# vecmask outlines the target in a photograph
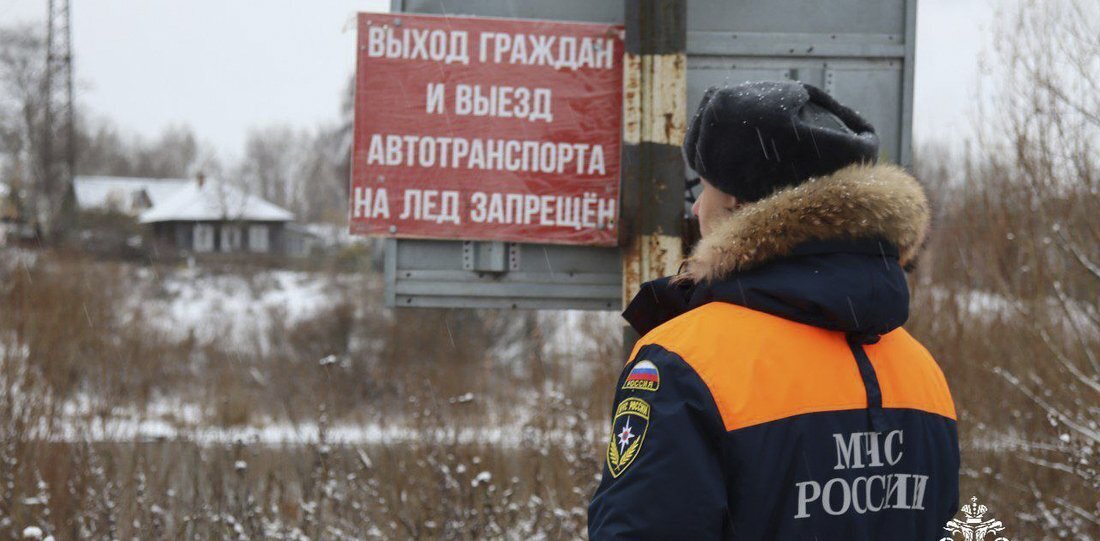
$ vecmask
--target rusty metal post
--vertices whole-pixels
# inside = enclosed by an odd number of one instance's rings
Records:
[[[623,235],[623,300],[628,303],[643,282],[676,272],[682,259],[681,237],[684,185],[684,169],[680,148],[684,136],[686,120],[686,0],[629,0],[625,2],[624,117],[621,230]],[[628,325],[624,332],[624,354],[628,354],[639,337]]]

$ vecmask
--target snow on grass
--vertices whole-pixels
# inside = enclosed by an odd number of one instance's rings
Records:
[[[617,311],[591,311],[567,310],[565,311],[543,311],[538,314],[539,325],[547,330],[544,353],[550,355],[566,355],[574,357],[589,356],[598,351],[598,345],[588,338],[594,334],[586,330],[591,329],[617,337],[621,335],[625,322]]]
[[[321,441],[321,427],[315,422],[291,423],[274,423],[258,426],[223,427],[209,426],[183,426],[161,419],[134,419],[114,417],[105,419],[67,419],[49,428],[42,427],[42,439],[55,442],[75,442],[80,441],[101,442],[183,441],[206,445],[223,445],[241,443],[272,446],[313,444]],[[549,441],[563,445],[594,444],[605,435],[598,426],[578,428],[573,430],[547,429],[517,423],[495,426],[465,426],[423,427],[370,422],[366,423],[341,423],[324,427],[324,442],[336,445],[386,445],[420,443],[473,444],[505,448],[519,448],[536,447]]]
[[[952,289],[944,287],[933,287],[930,292],[937,309],[952,304],[960,312],[984,322],[1022,318],[1035,318],[1036,307],[999,293],[976,289]],[[1056,323],[1069,333],[1080,333],[1092,339],[1100,339],[1099,331],[1094,323],[1098,318],[1097,307],[1089,303],[1067,298],[1061,299],[1054,295],[1043,298],[1045,306],[1040,307],[1042,316],[1050,323]]]
[[[227,349],[246,350],[259,347],[262,353],[270,349],[266,339],[275,331],[316,316],[325,309],[335,305],[347,294],[344,287],[352,277],[334,277],[319,273],[284,270],[259,271],[252,275],[206,272],[196,269],[181,269],[162,276],[159,292],[144,296],[139,287],[132,302],[139,304],[146,320],[173,339],[182,340],[192,337],[202,343],[218,342]]]

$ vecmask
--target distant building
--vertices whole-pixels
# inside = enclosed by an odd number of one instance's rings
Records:
[[[288,227],[295,218],[291,212],[261,198],[224,183],[200,178],[185,182],[182,187],[161,197],[153,195],[154,205],[138,215],[138,222],[151,226],[153,241],[158,251],[167,250],[179,253],[265,253],[297,255],[302,244]]]
[[[325,247],[324,239],[312,228],[306,225],[294,223],[287,223],[284,229],[284,250],[287,254],[299,256],[305,256],[325,251]]]
[[[167,200],[168,196],[195,181],[190,179],[95,176],[80,175],[74,178],[74,189],[77,207],[81,211],[117,212],[134,218],[146,210]]]

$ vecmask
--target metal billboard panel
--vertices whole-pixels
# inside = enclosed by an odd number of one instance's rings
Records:
[[[391,11],[423,14],[458,15],[584,22],[622,24],[624,17],[624,0],[557,0],[549,1],[529,0],[525,1],[507,0],[450,0],[443,2],[436,0],[391,0]]]
[[[799,80],[818,86],[858,111],[875,126],[880,139],[881,158],[908,166],[911,160],[912,74],[915,39],[916,0],[832,0],[825,2],[805,2],[801,0],[739,0],[727,1],[690,2],[688,9],[688,110],[697,105],[707,87],[715,85],[732,85],[751,80]]]
[[[620,258],[618,249],[582,246],[524,244],[499,242],[387,239],[385,270],[387,305],[403,307],[464,307],[487,308],[615,310],[621,306]]]
[[[693,112],[706,87],[762,79],[798,79],[821,87],[861,113],[875,126],[880,138],[883,159],[909,165],[911,157],[911,132],[916,0],[830,0],[826,2],[806,2],[802,0],[691,0],[688,4],[688,113]],[[387,240],[386,271],[387,302],[392,306],[423,306],[618,310],[621,306],[621,265],[618,248],[521,244],[502,248],[466,246],[466,260],[462,241]],[[516,2],[512,0],[455,0],[444,3],[425,0],[393,0],[393,11],[618,23],[623,22],[623,1],[557,0],[553,2]],[[469,269],[471,256],[492,268],[501,268],[500,253],[516,249],[525,271],[482,271]]]

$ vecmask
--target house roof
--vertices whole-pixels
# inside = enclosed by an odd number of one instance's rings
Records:
[[[173,221],[224,221],[228,220],[286,222],[292,221],[295,217],[291,212],[263,199],[222,182],[209,179],[200,186],[196,181],[190,181],[180,189],[172,193],[163,202],[155,202],[153,207],[139,215],[139,223],[149,223]]]
[[[134,215],[145,209],[144,205],[137,204],[139,194],[144,194],[153,207],[167,200],[170,195],[194,181],[188,179],[99,176],[80,176],[74,177],[74,190],[78,207],[82,209],[116,209]]]

